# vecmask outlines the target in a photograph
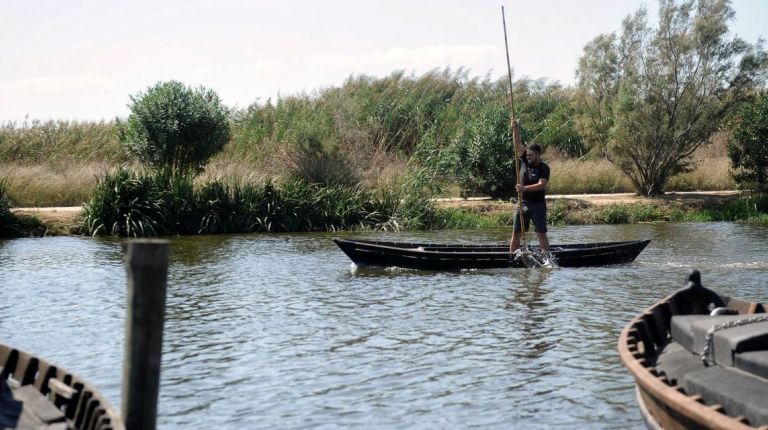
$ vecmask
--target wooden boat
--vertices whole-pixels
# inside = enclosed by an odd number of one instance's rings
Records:
[[[619,338],[618,349],[623,363],[635,379],[637,400],[648,428],[681,429],[727,429],[768,428],[768,316],[765,305],[720,295],[702,286],[699,271],[694,271],[689,275],[687,286],[654,305],[634,319],[624,328]]]
[[[436,270],[482,269],[489,268],[529,267],[524,260],[509,252],[509,244],[491,245],[461,245],[414,243],[362,240],[333,239],[335,242],[350,259],[358,266],[398,267],[415,269]],[[572,267],[599,266],[632,262],[651,240],[578,244],[552,245],[550,251],[555,260],[556,265],[560,267]],[[531,246],[534,253],[539,249]]]
[[[89,384],[72,373],[22,351],[0,344],[0,397],[0,411],[7,415],[15,408],[22,408],[20,415],[14,414],[18,419],[16,428],[23,429],[31,428],[64,429],[122,430],[125,426],[119,416],[102,394]],[[23,402],[20,406],[8,396],[7,388],[10,388],[15,400]]]

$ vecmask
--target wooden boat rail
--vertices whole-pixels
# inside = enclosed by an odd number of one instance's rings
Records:
[[[57,366],[50,364],[46,361],[0,343],[0,378],[5,381],[11,378],[22,386],[32,385],[56,407],[63,412],[69,426],[76,429],[99,430],[120,430],[124,429],[123,423],[119,416],[102,394],[88,383],[77,376]]]
[[[618,342],[618,348],[621,359],[636,381],[638,400],[642,409],[649,411],[656,423],[665,429],[679,429],[700,428],[730,430],[754,429],[743,416],[732,417],[726,414],[721,404],[705,404],[701,396],[696,394],[690,395],[686,393],[684,388],[671,379],[663,372],[650,365],[649,360],[655,352],[666,344],[671,336],[670,327],[671,316],[680,314],[672,301],[674,293],[644,311],[641,315],[635,318],[622,330]],[[723,296],[728,308],[745,315],[765,312],[765,307],[761,304],[748,302]],[[763,426],[759,429],[768,429],[768,426]]]

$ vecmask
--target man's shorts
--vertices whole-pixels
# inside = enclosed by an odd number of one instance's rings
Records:
[[[546,223],[547,219],[547,212],[546,201],[533,203],[523,202],[524,219],[526,232],[528,231],[530,226],[530,221],[533,220],[534,228],[535,232],[540,233],[547,233],[547,227]],[[520,232],[519,210],[516,206],[515,217],[514,232]]]

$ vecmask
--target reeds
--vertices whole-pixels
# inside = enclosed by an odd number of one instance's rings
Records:
[[[116,167],[97,162],[87,163],[74,162],[69,164],[64,164],[44,162],[37,164],[20,164],[5,162],[0,162],[0,172],[6,179],[6,190],[10,199],[19,207],[78,206],[89,200],[100,177],[106,172],[117,169]]]
[[[595,160],[560,159],[549,162],[551,174],[547,190],[548,194],[581,194],[612,193],[633,192],[632,184],[626,176],[616,167],[608,161],[603,159]]]
[[[0,161],[15,161],[27,164],[52,163],[107,161],[118,164],[127,161],[127,157],[120,145],[115,134],[112,122],[106,122],[44,121],[34,120],[30,122],[25,121],[21,124],[10,122],[0,124]]]
[[[504,195],[512,190],[506,82],[469,77],[465,71],[445,70],[418,76],[395,73],[383,78],[351,77],[341,86],[256,104],[233,113],[232,140],[212,159],[196,183],[221,182],[229,187],[272,179],[281,186],[295,180],[328,187],[364,187],[368,189],[395,189],[414,171],[430,178],[430,185],[443,195]],[[54,206],[79,205],[93,197],[98,178],[129,161],[118,141],[112,122],[84,123],[61,121],[0,124],[0,175],[7,180],[7,193],[15,204],[25,206]],[[525,142],[536,141],[545,145],[545,159],[552,167],[548,194],[564,194],[634,192],[631,183],[622,172],[606,160],[578,160],[565,153],[580,154],[584,151],[567,145],[579,143],[569,129],[568,90],[543,81],[522,80],[515,83],[516,102]],[[703,146],[694,157],[694,171],[672,177],[665,188],[669,191],[720,190],[734,188],[729,161],[724,152],[725,134],[715,138],[715,145]]]
[[[124,168],[105,176],[97,186],[92,199],[84,206],[82,232],[93,235],[144,236],[213,233],[232,233],[372,229],[387,230],[405,228],[429,227],[433,210],[429,199],[414,197],[401,190],[395,191],[384,190],[370,191],[360,187],[322,186],[301,181],[289,181],[279,186],[272,182],[230,184],[215,180],[196,186],[192,174],[167,170],[150,173],[132,173]]]

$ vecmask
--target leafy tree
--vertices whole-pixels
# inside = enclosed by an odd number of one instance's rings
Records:
[[[663,193],[665,184],[672,175],[690,170],[690,155],[710,137],[728,113],[764,78],[767,60],[760,43],[754,46],[728,34],[728,22],[735,16],[728,0],[660,0],[659,23],[656,29],[648,25],[646,9],[642,8],[624,20],[621,35],[601,34],[586,46],[578,65],[577,126],[595,153],[605,156],[629,177],[638,193],[651,196]]]
[[[171,167],[183,170],[192,169],[200,171],[209,158],[220,150],[230,140],[230,130],[228,122],[228,111],[214,91],[201,87],[195,89],[187,87],[178,81],[160,82],[146,91],[131,97],[131,113],[125,124],[118,121],[118,136],[130,153],[134,154],[144,163],[154,167]]]
[[[444,154],[449,161],[450,166],[464,193],[479,192],[497,198],[508,198],[514,194],[515,177],[514,172],[514,148],[512,144],[509,123],[509,112],[506,106],[490,102],[486,102],[476,108],[472,115],[466,120],[463,127],[459,129]]]
[[[728,152],[734,168],[742,170],[734,176],[737,182],[744,184],[755,183],[758,190],[764,192],[768,190],[768,91],[763,91],[754,102],[746,104],[740,111],[735,121],[735,126],[733,130],[733,140],[729,143]]]
[[[516,113],[528,136],[523,135],[525,145],[536,143],[545,148],[554,147],[573,157],[582,157],[586,151],[583,141],[576,129],[573,119],[575,112],[570,100],[572,96],[571,91],[563,88],[557,83],[549,82],[545,80],[533,80],[523,79],[515,83]]]

